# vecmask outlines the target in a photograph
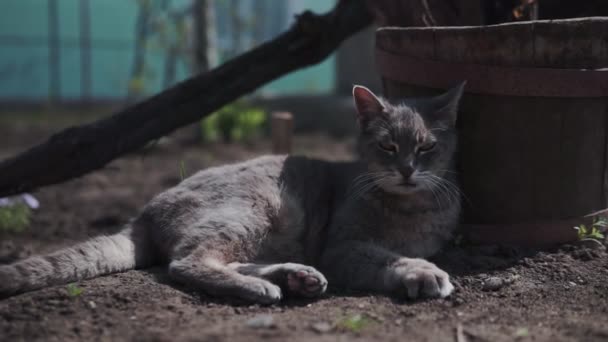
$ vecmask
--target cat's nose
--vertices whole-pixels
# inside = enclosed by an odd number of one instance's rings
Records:
[[[403,176],[404,180],[409,180],[415,170],[413,166],[409,165],[406,165],[402,166],[398,169],[399,173]]]

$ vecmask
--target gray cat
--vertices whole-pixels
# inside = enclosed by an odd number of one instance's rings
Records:
[[[335,163],[293,156],[266,156],[241,163],[203,170],[152,199],[137,217],[119,234],[97,238],[45,256],[34,256],[0,268],[0,295],[5,296],[111,273],[157,265],[168,265],[169,276],[176,281],[215,296],[225,296],[265,304],[278,302],[285,296],[316,297],[324,293],[329,283],[337,287],[411,297],[447,297],[453,290],[448,274],[424,259],[437,252],[456,226],[460,210],[460,197],[453,179],[453,159],[457,141],[455,123],[458,103],[463,91],[464,83],[440,96],[392,103],[376,96],[366,88],[355,85],[353,92],[360,132],[360,161]]]

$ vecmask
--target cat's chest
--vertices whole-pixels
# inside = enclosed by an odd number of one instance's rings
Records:
[[[442,231],[446,228],[439,225],[423,215],[417,215],[413,216],[409,216],[391,217],[384,220],[380,227],[376,228],[378,233],[376,241],[380,242],[384,247],[405,256],[414,257],[425,257],[431,255],[437,251],[443,242]]]
[[[449,212],[431,210],[433,209],[416,211],[402,210],[389,210],[386,208],[380,208],[375,210],[374,221],[369,221],[364,230],[365,234],[369,234],[372,240],[386,248],[398,254],[410,257],[427,257],[437,252],[449,237],[454,226],[453,219],[448,218]]]

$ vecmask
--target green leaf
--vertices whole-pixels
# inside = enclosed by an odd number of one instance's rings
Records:
[[[596,218],[593,223],[593,226],[598,227],[608,227],[608,221],[603,217],[598,217],[600,218]]]
[[[579,239],[579,240],[591,238],[600,240],[604,239],[604,234],[596,224],[598,222],[594,222],[590,228],[586,227],[586,225],[582,224],[579,226],[573,228],[578,230],[577,234]]]
[[[180,178],[182,181],[187,177],[186,174],[185,162],[182,160],[181,162],[180,160],[179,170],[180,174]]]
[[[337,326],[343,329],[348,330],[352,332],[359,332],[368,325],[372,322],[367,319],[360,314],[356,314],[351,316],[348,316],[338,321]]]
[[[81,295],[84,291],[84,289],[79,287],[76,284],[72,283],[71,283],[66,286],[66,287],[68,294],[71,297],[77,297]]]

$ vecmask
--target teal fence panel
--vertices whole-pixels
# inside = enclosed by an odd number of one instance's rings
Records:
[[[12,101],[43,102],[51,100],[65,101],[102,100],[121,101],[130,96],[148,96],[193,74],[192,47],[193,38],[192,0],[1,0],[0,8],[0,101]],[[316,12],[325,12],[333,6],[335,0],[215,0],[214,4],[217,38],[217,61],[221,63],[281,33],[293,24],[295,14],[310,9]],[[283,77],[261,88],[258,93],[278,95],[302,93],[325,93],[333,90],[335,78],[334,57],[320,64]],[[152,7],[143,54],[144,65],[142,74],[135,74],[136,30],[143,3]],[[167,79],[169,48],[180,37],[182,42],[173,66],[174,74]],[[239,17],[241,29],[237,35],[234,30],[235,15]],[[183,14],[179,28],[170,18]]]

